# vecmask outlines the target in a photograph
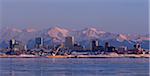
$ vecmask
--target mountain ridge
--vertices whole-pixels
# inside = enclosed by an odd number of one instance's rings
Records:
[[[33,28],[26,29],[10,28],[5,28],[1,30],[0,31],[1,32],[0,37],[1,35],[0,40],[1,45],[3,43],[1,42],[5,43],[2,41],[7,41],[13,38],[17,40],[24,41],[22,42],[26,43],[31,40],[33,40],[37,37],[42,37],[46,39],[50,42],[51,41],[58,43],[60,43],[64,42],[65,38],[65,37],[69,36],[73,36],[75,37],[75,41],[77,42],[81,42],[85,40],[85,41],[88,40],[86,41],[93,39],[98,39],[102,41],[109,41],[110,43],[114,41],[114,43],[112,44],[118,43],[118,42],[122,44],[123,43],[126,41],[130,44],[130,40],[131,41],[135,43],[143,43],[144,41],[148,41],[149,43],[150,39],[149,35],[131,35],[123,34],[119,34],[108,32],[103,31],[96,28],[90,27],[92,28],[86,28],[79,30],[75,30],[67,29],[60,27],[52,27],[45,29],[41,30],[37,30]]]

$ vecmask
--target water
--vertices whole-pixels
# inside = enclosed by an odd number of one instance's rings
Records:
[[[149,76],[149,59],[147,58],[94,58],[90,59],[80,58],[60,59],[41,58],[0,58],[0,76]]]

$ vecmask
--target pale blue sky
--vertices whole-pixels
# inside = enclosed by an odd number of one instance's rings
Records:
[[[38,29],[45,28],[57,25],[67,28],[79,29],[87,27],[98,27],[104,30],[105,31],[117,33],[126,33],[133,34],[137,33],[142,34],[147,34],[148,32],[148,0],[0,0],[2,9],[1,12],[2,14],[0,15],[2,27],[3,26],[23,28],[33,27]]]

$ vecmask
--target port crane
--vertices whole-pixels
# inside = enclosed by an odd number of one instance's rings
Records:
[[[62,44],[51,54],[54,56],[56,56],[60,49],[64,47],[64,45]]]

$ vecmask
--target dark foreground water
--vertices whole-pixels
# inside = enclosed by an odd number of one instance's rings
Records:
[[[0,76],[149,76],[149,59],[147,58],[102,58],[84,59],[71,58],[69,59],[57,59],[39,58],[0,58]]]

